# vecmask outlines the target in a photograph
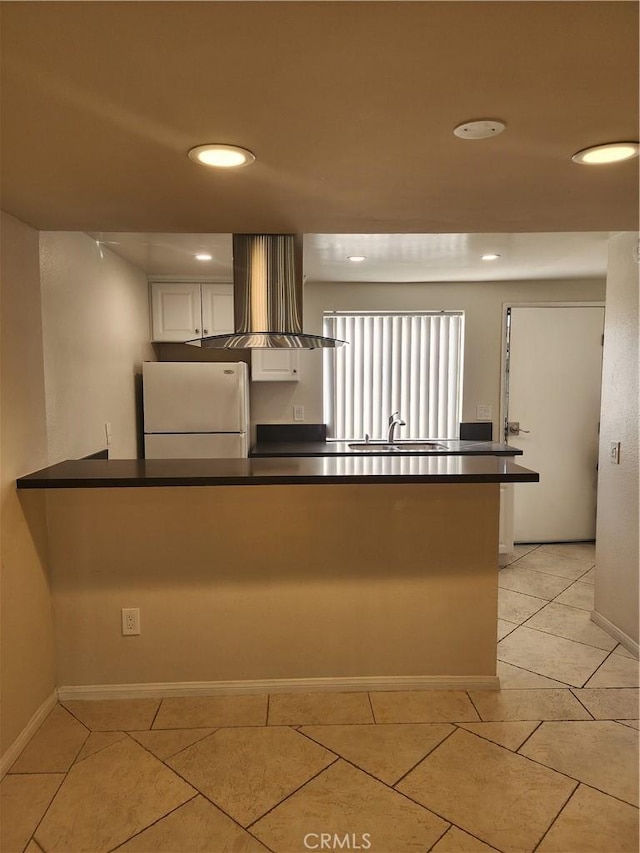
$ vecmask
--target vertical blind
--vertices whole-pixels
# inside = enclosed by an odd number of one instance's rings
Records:
[[[406,424],[398,433],[401,438],[458,438],[461,413],[464,323],[463,312],[412,313],[364,312],[332,312],[323,315],[323,335],[349,341],[347,346],[324,351],[323,393],[324,415],[329,437],[338,440],[362,439],[367,432],[374,439],[386,438],[389,414],[398,411]]]

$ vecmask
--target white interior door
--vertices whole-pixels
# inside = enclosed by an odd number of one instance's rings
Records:
[[[604,307],[559,307],[512,307],[511,311],[507,406],[506,420],[520,423],[521,434],[507,436],[508,443],[523,449],[522,464],[540,473],[540,483],[516,484],[514,492],[514,541],[519,542],[544,542],[589,540],[595,537],[597,469]]]

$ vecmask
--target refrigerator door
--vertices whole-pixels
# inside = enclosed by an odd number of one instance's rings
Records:
[[[233,458],[248,457],[248,442],[246,434],[206,434],[145,434],[145,458],[149,459],[222,458]]]
[[[248,428],[248,376],[246,363],[180,362],[150,362],[143,365],[144,433],[173,433],[246,432]]]

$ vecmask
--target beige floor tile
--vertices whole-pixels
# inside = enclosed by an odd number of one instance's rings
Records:
[[[539,853],[565,853],[576,850],[580,853],[638,853],[638,810],[632,807],[584,785],[580,785],[538,848]]]
[[[452,825],[450,828],[431,850],[431,853],[485,853],[485,851],[494,851],[495,848],[488,846],[481,841]]]
[[[124,731],[149,729],[159,706],[161,700],[155,699],[108,699],[106,700],[68,700],[61,703],[67,709],[89,729],[93,731]]]
[[[639,695],[640,691],[636,688],[574,688],[572,692],[596,719],[630,719],[638,717],[639,705]]]
[[[223,728],[167,760],[167,764],[243,826],[247,826],[335,760],[335,756],[289,727]]]
[[[132,732],[130,736],[162,761],[214,732],[214,728],[199,728],[197,729],[155,730],[144,732]]]
[[[498,644],[498,659],[580,688],[609,654],[605,651],[570,640],[521,626]]]
[[[595,557],[589,555],[578,557],[568,554],[562,554],[548,550],[546,546],[542,546],[535,551],[523,557],[516,565],[521,567],[573,581],[584,575],[594,565]]]
[[[621,655],[612,654],[602,665],[587,682],[586,687],[594,687],[611,688],[638,687],[640,683],[640,671],[638,661]]]
[[[498,626],[497,637],[498,641],[502,639],[510,633],[517,627],[518,627],[518,623],[513,623],[502,619],[498,619]]]
[[[11,768],[10,773],[45,773],[49,772],[64,773],[69,769],[89,735],[88,729],[80,723],[60,705],[56,705],[44,721]]]
[[[556,603],[563,604],[580,608],[590,611],[592,611],[594,606],[594,585],[590,583],[585,583],[581,581],[577,581],[569,587],[556,598]]]
[[[604,650],[609,651],[615,649],[616,641],[601,628],[592,622],[587,610],[551,602],[524,623],[525,627],[542,631],[569,639]]]
[[[398,784],[398,789],[461,828],[502,851],[531,851],[550,825],[576,785],[574,781],[529,761],[510,751],[459,728]]]
[[[162,700],[161,706],[153,725],[153,729],[202,728],[215,728],[223,726],[261,726],[266,724],[268,696],[264,695],[203,697],[191,698],[170,698]]]
[[[393,785],[420,760],[446,737],[454,731],[454,726],[450,724],[401,724],[397,725],[384,725],[304,726],[300,731],[365,771],[389,785]]]
[[[429,691],[408,691],[374,692],[370,694],[376,722],[380,724],[397,723],[421,723],[477,721],[479,718],[466,693],[461,691],[451,691],[431,690]]]
[[[502,661],[497,661],[497,674],[500,679],[500,683],[501,689],[546,688],[562,689],[568,686],[564,683],[538,674]]]
[[[618,644],[614,650],[614,654],[633,659],[637,661],[638,660],[637,656],[620,644]]]
[[[49,853],[60,851],[95,853],[110,850],[187,801],[196,794],[195,790],[131,739],[127,738],[90,756],[72,767],[35,835],[36,841]]]
[[[580,577],[581,583],[587,583],[594,584],[595,582],[596,571],[596,567],[594,566],[586,573]]]
[[[539,549],[542,553],[554,553],[587,561],[595,562],[595,541],[586,541],[584,542],[576,542],[552,543],[541,545]]]
[[[279,693],[270,695],[268,721],[270,725],[295,725],[362,724],[374,722],[367,693],[359,692],[324,692],[322,693]]]
[[[622,720],[617,720],[617,722],[632,728],[636,729],[636,730],[640,728],[639,720],[624,719],[620,719]]]
[[[548,603],[545,599],[542,599],[505,589],[499,588],[498,595],[498,617],[503,620],[519,624],[523,622]]]
[[[526,755],[543,764],[595,788],[637,806],[638,798],[638,732],[614,722],[604,721],[585,722],[544,722],[534,733],[521,749],[521,754]]]
[[[495,743],[512,751],[516,751],[532,733],[538,725],[537,721],[506,721],[501,722],[461,723],[460,727],[472,733]]]
[[[561,592],[571,585],[572,581],[568,579],[532,570],[522,565],[526,557],[516,563],[500,571],[498,577],[499,587],[505,589],[549,600],[553,599]]]
[[[21,853],[24,849],[64,778],[64,774],[33,774],[19,775],[6,775],[0,784],[0,850],[4,853]]]
[[[353,850],[357,844],[373,853],[425,853],[449,826],[446,822],[357,769],[339,760],[250,828],[269,848],[280,853],[309,853],[304,841],[308,833],[324,832],[343,840],[346,835]],[[317,843],[317,839],[308,837],[307,844]]]
[[[616,641],[592,621],[589,611],[552,601],[536,613],[524,623],[525,628],[532,628],[570,640],[610,652],[615,648]]]
[[[512,689],[497,692],[489,691],[472,691],[470,695],[483,721],[552,720],[589,720],[590,716],[574,696],[569,689]]]
[[[197,796],[117,849],[129,853],[164,853],[170,851],[177,853],[237,853],[267,853],[267,848],[218,809],[201,796]]]
[[[117,742],[126,738],[125,732],[113,731],[105,732],[91,732],[76,759],[76,762],[88,757]]]

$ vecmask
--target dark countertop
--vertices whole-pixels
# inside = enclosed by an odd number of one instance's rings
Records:
[[[387,455],[383,457],[368,454],[359,457],[347,456],[316,458],[300,457],[249,459],[91,460],[68,460],[17,479],[17,489],[96,488],[182,486],[278,485],[433,483],[472,483],[535,482],[540,479],[538,474],[499,456]]]
[[[522,455],[523,450],[509,445],[488,441],[454,440],[441,440],[436,443],[447,445],[446,449],[436,448],[428,450],[418,450],[407,447],[400,451],[384,449],[359,451],[349,448],[349,442],[318,442],[310,441],[288,442],[277,442],[265,441],[259,442],[251,449],[250,456],[254,458],[265,457],[309,457],[378,455],[382,456],[397,455],[418,455],[441,456],[453,455],[478,456],[511,456]]]

